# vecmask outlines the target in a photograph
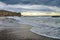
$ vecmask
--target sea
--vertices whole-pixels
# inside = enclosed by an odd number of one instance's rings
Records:
[[[43,16],[45,17],[37,16],[28,16],[16,17],[17,16],[13,17],[17,20],[19,20],[19,23],[24,24],[28,24],[34,26],[40,26],[40,24],[51,25],[55,26],[53,25],[57,26],[60,26],[60,17],[54,17],[46,16],[48,17]]]
[[[23,24],[27,24],[32,25],[32,29],[31,27],[30,31],[39,35],[45,36],[51,38],[60,39],[60,17],[53,17],[49,16],[45,17],[39,16],[24,16],[18,17],[14,16],[16,17],[10,17],[8,18],[13,18],[19,21],[18,22],[18,23]]]

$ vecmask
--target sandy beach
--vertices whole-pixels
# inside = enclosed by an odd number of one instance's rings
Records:
[[[30,30],[33,26],[32,25],[24,24],[20,24],[16,21],[19,21],[11,18],[0,18],[0,40],[56,40],[54,39],[41,36],[43,35],[38,35],[30,31]]]

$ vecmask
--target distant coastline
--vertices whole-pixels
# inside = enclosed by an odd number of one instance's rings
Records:
[[[5,10],[0,10],[0,16],[21,16],[21,13],[13,12]]]

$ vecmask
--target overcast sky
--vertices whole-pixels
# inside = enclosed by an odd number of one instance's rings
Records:
[[[59,8],[55,6],[51,6],[39,4],[32,4],[34,5],[28,4],[22,4],[18,3],[14,4],[10,4],[5,2],[0,1],[0,10],[6,10],[18,12],[25,11],[56,11],[56,10],[60,11],[60,9]],[[16,1],[18,0],[14,0]]]

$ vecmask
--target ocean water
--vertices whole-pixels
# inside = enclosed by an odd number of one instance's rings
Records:
[[[53,17],[38,17],[40,16],[35,17],[31,17],[25,16],[27,17],[21,16],[23,17],[18,17],[14,16],[16,17],[10,17],[8,18],[13,18],[19,21],[18,22],[18,23],[23,24],[28,24],[33,26],[30,31],[39,35],[40,35],[52,38],[60,39],[60,17],[55,17],[57,18]]]
[[[20,23],[33,25],[33,27],[35,23],[35,26],[39,26],[41,24],[49,25],[52,26],[50,25],[55,26],[60,26],[60,18],[58,17],[59,18],[47,17],[42,17],[36,16],[38,17],[20,17]]]
[[[37,26],[37,27],[41,26],[42,24],[47,25],[49,25],[54,27],[58,26],[56,27],[60,27],[60,17],[55,17],[57,18],[53,17],[42,17],[36,16],[32,17],[26,16],[27,17],[21,16],[23,17],[18,17],[14,16],[16,17],[7,17],[9,18],[13,18],[19,21],[17,22],[23,24],[28,24],[33,26]],[[41,25],[40,25],[40,24],[41,24]]]

